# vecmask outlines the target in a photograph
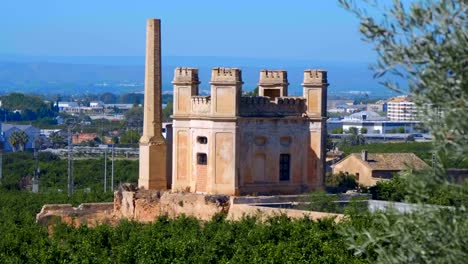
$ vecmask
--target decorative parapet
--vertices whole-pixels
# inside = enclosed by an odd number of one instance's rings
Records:
[[[312,85],[319,85],[328,84],[327,81],[327,71],[323,70],[306,70],[305,69],[304,74],[303,86]]]
[[[212,71],[211,83],[237,83],[242,82],[242,77],[241,70],[237,68],[225,68],[220,67],[216,68],[213,68]]]
[[[287,73],[287,71],[283,70],[261,70],[260,75],[259,85],[283,85],[288,84]]]
[[[239,115],[246,117],[271,117],[294,116],[301,116],[305,113],[306,109],[306,100],[301,97],[280,97],[275,99],[275,101],[270,101],[269,97],[259,96],[254,97],[241,97],[240,104]]]
[[[207,116],[210,114],[211,108],[211,97],[209,96],[192,96],[191,99],[191,114],[197,116]]]
[[[173,84],[180,84],[178,85],[185,84],[199,84],[198,72],[198,68],[191,68],[179,67],[175,69],[174,76]]]

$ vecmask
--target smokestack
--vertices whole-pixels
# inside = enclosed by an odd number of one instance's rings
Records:
[[[361,158],[363,161],[367,161],[368,159],[368,151],[366,150],[362,150],[361,154]]]
[[[166,178],[166,142],[162,134],[162,112],[161,99],[162,95],[161,86],[161,32],[160,28],[161,22],[159,19],[150,19],[147,21],[146,44],[145,84],[144,105],[144,117],[143,134],[140,140],[139,182],[139,187],[143,189],[157,189],[159,190],[168,188],[168,182]]]

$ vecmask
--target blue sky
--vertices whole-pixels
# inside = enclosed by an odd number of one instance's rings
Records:
[[[0,54],[9,54],[43,56],[144,56],[146,18],[162,18],[163,56],[219,56],[261,58],[281,58],[323,61],[368,62],[375,60],[375,55],[370,46],[360,40],[357,19],[340,7],[337,0],[292,0],[288,1],[270,0],[198,1],[124,0],[4,0],[0,6]]]

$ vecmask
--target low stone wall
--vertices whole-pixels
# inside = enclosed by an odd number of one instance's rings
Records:
[[[337,221],[343,217],[337,214],[317,212],[262,206],[262,204],[282,203],[302,201],[303,197],[298,195],[294,196],[271,196],[249,197],[231,197],[223,195],[208,195],[204,194],[146,190],[137,190],[133,188],[120,188],[114,195],[114,203],[95,203],[83,204],[75,208],[71,204],[55,205],[44,205],[41,211],[36,218],[38,223],[49,226],[60,220],[66,223],[76,226],[83,225],[94,226],[101,223],[116,224],[122,219],[126,219],[141,222],[151,222],[163,214],[173,218],[183,215],[190,216],[205,221],[209,221],[217,214],[225,214],[229,220],[238,220],[245,216],[256,216],[263,220],[269,217],[283,214],[293,218],[308,217],[312,219],[319,219],[325,217],[336,217]]]
[[[85,225],[94,226],[105,223],[112,224],[116,223],[117,220],[114,215],[114,203],[84,203],[75,208],[70,204],[47,204],[43,206],[40,212],[35,216],[38,223],[49,226],[58,222],[59,221],[75,226]]]
[[[173,218],[182,215],[192,216],[202,220],[210,220],[215,214],[222,213],[226,214],[229,209],[229,197],[221,195],[207,195],[192,193],[177,193],[158,191],[154,191],[140,190],[135,192],[131,191],[121,191],[116,192],[114,200],[114,214],[119,217],[144,222],[151,222],[161,215],[166,215]]]
[[[446,206],[442,206],[426,204],[417,204],[400,202],[396,202],[376,200],[368,200],[367,202],[369,211],[371,212],[382,211],[394,210],[400,213],[410,213],[418,210],[425,209],[434,210],[438,210],[443,208],[448,209],[453,209],[452,207]]]
[[[331,213],[310,211],[293,209],[277,208],[264,206],[253,204],[233,204],[230,208],[227,217],[228,220],[239,220],[246,216],[253,216],[257,217],[262,221],[274,216],[285,215],[290,218],[295,219],[305,218],[304,217],[316,220],[329,217],[335,218],[335,221],[339,221],[343,218],[343,214],[337,214]]]

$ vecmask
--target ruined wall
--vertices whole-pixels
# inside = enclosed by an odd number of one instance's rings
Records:
[[[190,193],[176,193],[168,191],[140,190],[129,188],[121,188],[114,194],[114,203],[83,204],[77,207],[73,207],[69,204],[59,205],[44,205],[40,213],[36,216],[37,222],[50,228],[60,221],[67,223],[76,227],[82,225],[93,227],[100,224],[116,225],[123,219],[146,223],[154,221],[160,216],[167,216],[171,218],[175,218],[183,215],[196,218],[205,221],[209,221],[217,214],[226,215],[228,220],[238,220],[246,216],[258,217],[261,221],[273,216],[284,215],[293,218],[299,218],[308,217],[312,219],[318,219],[326,217],[334,217],[338,222],[343,216],[339,214],[317,212],[273,207],[267,205],[278,204],[283,204],[303,201],[304,197],[300,196],[268,196],[246,197],[231,197],[224,195],[210,195]]]
[[[133,191],[123,191],[116,193],[116,197],[114,203],[114,212],[117,217],[142,222],[149,222],[153,221],[159,216],[166,215],[172,218],[183,215],[196,217],[197,219],[209,221],[215,214],[222,213],[227,213],[229,209],[229,196],[205,195],[190,193],[179,193],[152,191],[140,191],[135,192]]]
[[[36,217],[38,223],[44,225],[49,226],[60,221],[77,227],[81,225],[94,226],[101,224],[114,224],[118,222],[118,218],[113,214],[114,210],[114,203],[86,203],[78,206],[79,207],[74,207],[70,204],[48,204],[44,205]]]

